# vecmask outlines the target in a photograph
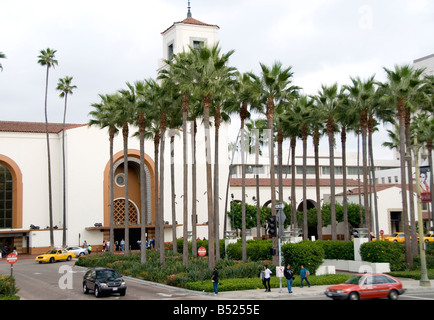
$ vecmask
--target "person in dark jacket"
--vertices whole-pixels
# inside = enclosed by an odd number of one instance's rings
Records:
[[[290,264],[287,264],[285,269],[284,270],[284,275],[287,281],[287,286],[289,294],[290,293],[292,293],[292,285],[294,277],[293,272],[290,267]]]

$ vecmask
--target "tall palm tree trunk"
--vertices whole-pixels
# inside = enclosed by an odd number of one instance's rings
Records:
[[[316,197],[317,201],[316,200],[317,222],[317,228],[318,240],[322,240],[322,223],[321,200],[320,189],[319,166],[319,145],[320,135],[318,131],[319,130],[315,130],[313,136],[314,151],[315,165]]]
[[[332,240],[337,240],[336,225],[336,221],[335,198],[335,184],[334,161],[334,123],[332,117],[329,116],[327,123],[328,136],[329,142],[329,153],[330,159],[329,157],[330,169],[330,199],[331,221],[331,226]]]
[[[203,113],[205,136],[205,148],[206,166],[207,188],[208,214],[208,242],[209,260],[208,258],[209,269],[212,269],[215,265],[215,249],[214,222],[213,202],[212,181],[211,154],[210,127],[209,118],[210,110],[211,96],[208,94],[203,96]]]
[[[164,198],[165,194],[164,193],[164,158],[165,148],[166,114],[164,111],[160,119],[160,141],[161,139],[160,146],[160,201],[159,212],[160,210],[159,223],[159,245],[160,259],[160,263],[163,267],[165,264],[165,256],[164,233],[164,203],[165,205]]]
[[[48,118],[48,108],[47,104],[48,88],[49,66],[47,63],[46,79],[45,98],[45,114],[46,136],[47,151],[48,169],[48,181],[49,203],[49,215],[50,237],[50,247],[53,248],[54,246],[54,242],[53,221],[52,197],[52,185],[51,166],[51,162],[50,143],[49,139]]]
[[[145,131],[145,118],[142,112],[139,116],[139,133],[140,155],[140,183],[141,205],[141,210],[140,214],[141,218],[140,220],[141,224],[141,244],[140,248],[141,256],[141,262],[142,264],[146,263],[147,257],[147,247],[146,245],[147,241],[146,237],[147,213],[148,204],[147,201],[147,188],[146,184],[145,163],[144,157],[145,153],[144,139]]]
[[[307,171],[306,173],[307,167],[307,128],[305,124],[302,129],[302,137],[303,159],[303,237],[306,241],[308,238],[308,228],[307,207],[307,188],[306,184],[307,180]]]
[[[406,239],[409,239],[410,235],[408,216],[407,203],[407,199],[406,174],[405,165],[406,161],[405,159],[406,155],[405,134],[405,104],[404,99],[400,98],[398,101],[398,113],[400,132],[399,131],[400,141],[400,158],[401,184],[402,206],[402,215],[404,226],[404,234]],[[410,241],[405,241],[405,255],[406,263],[413,265],[413,258]]]
[[[176,207],[175,196],[176,198],[175,189],[175,177],[174,154],[174,138],[175,138],[173,129],[170,129],[170,146],[171,160],[170,164],[171,174],[171,201],[172,223],[172,248],[173,254],[177,254],[177,236],[176,229],[177,225],[176,220]]]
[[[271,200],[271,211],[273,216],[277,215],[276,214],[276,210],[275,206],[276,202],[275,187],[275,179],[274,156],[274,148],[273,133],[274,111],[274,102],[272,97],[268,97],[267,100],[266,110],[267,122],[267,127],[269,136],[269,140],[270,148],[269,147],[270,155],[270,178]],[[273,248],[277,248],[278,244],[277,241],[277,237],[273,237]],[[278,265],[278,256],[273,254],[273,264]]]
[[[411,153],[412,148],[411,135],[410,127],[411,117],[410,111],[406,109],[405,121],[406,147],[408,151],[407,152],[410,156],[406,157],[407,165],[408,184],[409,196],[410,225],[411,227],[410,231],[411,237],[411,248],[413,256],[418,256],[417,232],[416,228],[415,213],[414,206],[415,208],[413,193],[414,195],[413,173],[412,171],[413,169]]]
[[[196,118],[192,122],[192,135],[191,139],[192,151],[192,218],[191,216],[192,224],[192,255],[197,258],[197,227],[196,229],[197,221],[197,196],[196,167],[196,141],[197,127]],[[184,248],[188,249],[188,242]]]
[[[221,112],[219,107],[217,105],[214,118],[215,126],[215,133],[214,137],[215,141],[214,151],[215,149],[214,158],[215,158],[214,165],[214,224],[215,232],[216,260],[220,260],[219,225],[219,158],[218,160],[219,154],[219,132],[221,121]]]
[[[188,160],[187,153],[188,149],[187,140],[187,124],[188,110],[189,98],[188,94],[182,94],[182,119],[183,141],[183,264],[188,266]],[[192,241],[196,241],[196,234],[194,229],[192,235]]]
[[[343,199],[344,221],[344,240],[347,241],[349,240],[349,234],[350,236],[349,227],[348,215],[347,196],[347,183],[346,178],[347,180],[346,165],[346,128],[342,126],[341,135],[342,159],[343,187]]]
[[[129,194],[128,163],[128,137],[129,131],[128,124],[126,121],[123,125],[123,136],[124,158],[124,174],[125,188],[124,186],[125,192],[125,227],[124,225],[125,231],[125,250],[124,252],[127,257],[129,254]]]
[[[115,244],[114,243],[114,209],[113,205],[114,199],[114,182],[113,161],[114,163],[113,156],[113,149],[115,132],[114,128],[110,128],[109,133],[109,140],[110,148],[109,146],[110,152],[110,187],[110,225],[109,238],[110,244],[109,249],[111,253],[113,253]]]
[[[63,119],[62,140],[62,160],[63,182],[63,230],[62,245],[65,249],[66,245],[66,230],[67,226],[66,217],[66,177],[65,144],[65,124],[66,120],[67,98],[67,91],[65,94],[65,99],[64,112]]]

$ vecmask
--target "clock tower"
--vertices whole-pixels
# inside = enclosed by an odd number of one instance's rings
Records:
[[[189,50],[189,47],[197,48],[202,45],[210,47],[215,45],[218,41],[218,33],[219,27],[216,25],[205,23],[192,17],[191,9],[189,0],[188,5],[188,9],[187,16],[183,21],[175,22],[168,28],[161,33],[163,37],[163,57],[159,62],[158,69],[157,71],[161,70],[165,65],[164,60],[169,59],[174,55],[185,50]]]

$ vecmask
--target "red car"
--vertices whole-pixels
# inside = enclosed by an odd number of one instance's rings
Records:
[[[403,294],[406,290],[402,287],[402,283],[397,279],[391,276],[384,274],[355,274],[344,283],[331,286],[326,289],[325,294],[328,298],[344,300],[345,299],[354,300],[380,298],[388,298],[391,300],[397,300],[399,295]]]

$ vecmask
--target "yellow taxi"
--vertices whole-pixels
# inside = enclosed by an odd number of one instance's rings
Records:
[[[385,238],[385,240],[392,242],[405,242],[405,237],[404,232],[395,232],[394,234]]]
[[[424,236],[424,241],[427,242],[434,242],[434,234],[432,233],[430,233]]]
[[[404,232],[396,232],[391,236],[385,238],[385,239],[392,242],[401,242],[399,243],[405,242],[405,237]],[[417,241],[419,241],[419,236],[417,233]],[[411,237],[410,238],[411,240]]]
[[[47,252],[47,253],[40,255],[38,255],[34,260],[40,263],[44,262],[48,262],[52,263],[56,261],[67,260],[65,261],[70,261],[71,259],[76,257],[76,255],[72,252],[65,249],[52,249]]]

